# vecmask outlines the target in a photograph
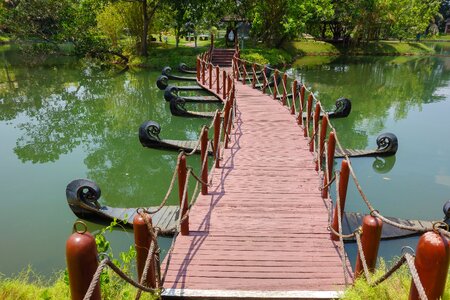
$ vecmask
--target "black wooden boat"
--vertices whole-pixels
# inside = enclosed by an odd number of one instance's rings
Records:
[[[186,102],[209,103],[218,103],[222,102],[220,99],[215,96],[183,96],[179,95],[179,91],[178,87],[174,86],[169,86],[165,89],[164,96],[165,100],[167,101],[171,101],[172,99],[177,97],[182,99]]]
[[[162,69],[162,75],[163,75],[169,78],[169,79],[187,81],[195,81],[198,79],[195,77],[187,76],[183,76],[173,75],[172,72],[172,68],[168,66],[167,66]]]
[[[328,118],[330,119],[343,118],[347,117],[350,113],[351,111],[351,100],[346,98],[338,98],[335,103],[335,107],[334,111],[328,112]],[[307,113],[303,111],[303,119],[306,119]],[[321,118],[325,115],[322,113],[320,113],[319,118]],[[311,115],[311,119],[312,121],[312,117]]]
[[[197,73],[196,68],[190,68],[184,63],[180,63],[178,67],[178,70],[183,73],[191,74],[195,74]]]
[[[139,131],[139,139],[141,143],[144,147],[162,149],[173,150],[175,151],[184,150],[187,152],[191,152],[197,145],[198,140],[179,140],[161,139],[159,135],[161,131],[161,126],[157,122],[153,121],[146,121],[140,126]],[[208,145],[208,154],[211,155],[213,154],[213,149],[211,141]],[[200,148],[196,149],[196,153],[200,153]]]
[[[157,80],[156,83],[157,87],[161,90],[165,90],[168,86],[168,81],[169,81],[168,77],[164,75],[160,75]],[[181,92],[181,90],[186,91],[192,91],[205,90],[204,88],[198,85],[191,85],[187,86],[177,86],[177,87]]]
[[[379,156],[388,156],[393,155],[397,152],[398,148],[398,140],[396,136],[392,133],[383,133],[378,136],[376,141],[377,145],[377,149],[360,150],[354,149],[344,149],[344,152],[340,151],[340,149],[336,148],[335,155],[336,158],[342,158],[346,155],[350,157],[356,157]]]
[[[178,116],[186,117],[205,118],[213,118],[215,114],[215,112],[204,112],[190,111],[185,108],[185,104],[186,102],[183,98],[177,97],[175,97],[170,100],[170,110],[173,115]]]
[[[100,224],[107,225],[115,220],[125,227],[132,228],[134,218],[137,213],[137,208],[117,208],[101,205],[98,200],[99,200],[102,192],[96,183],[86,179],[78,179],[68,183],[66,190],[66,196],[69,207],[78,218]],[[174,236],[175,230],[179,213],[179,206],[165,206],[157,212],[152,215],[152,224],[162,229],[161,235],[166,236]],[[147,207],[146,209],[151,212],[157,210],[157,207]]]
[[[133,224],[133,219],[137,212],[137,208],[117,208],[106,206],[102,206],[99,202],[101,194],[101,190],[95,182],[85,179],[77,179],[68,184],[66,190],[66,196],[68,204],[71,209],[78,218],[101,224],[108,224],[112,221],[115,220],[125,226],[131,228]],[[179,213],[179,206],[165,206],[161,209],[152,215],[152,222],[154,226],[162,229],[162,235],[170,236],[174,235]],[[342,228],[343,234],[350,234],[356,230],[362,224],[363,214],[352,212],[346,212],[342,219]],[[391,239],[402,238],[419,235],[419,232],[400,229],[386,223],[383,225],[381,239]],[[432,228],[435,222],[422,220],[410,220],[388,217],[387,218],[398,223],[409,226],[413,226],[424,229],[427,228]],[[442,221],[450,226],[450,201],[446,201],[443,208],[445,217]],[[147,210],[151,212],[157,210],[157,207],[148,207]],[[353,238],[343,240],[347,242],[355,242]]]

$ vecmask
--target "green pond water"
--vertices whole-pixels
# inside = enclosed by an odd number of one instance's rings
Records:
[[[47,275],[65,267],[65,241],[71,233],[73,224],[77,219],[66,203],[65,190],[67,183],[78,178],[88,178],[96,182],[102,190],[101,203],[117,207],[133,207],[158,205],[166,193],[178,153],[144,148],[139,142],[137,132],[140,125],[147,120],[154,120],[162,125],[161,137],[176,139],[197,139],[202,124],[209,124],[210,120],[175,117],[170,114],[169,106],[154,83],[160,73],[134,69],[121,72],[120,68],[98,66],[67,57],[25,60],[5,47],[0,49],[0,177],[0,239],[0,273],[11,275],[31,264],[39,273]],[[385,215],[417,219],[439,219],[443,217],[442,205],[450,196],[450,140],[448,136],[450,105],[450,59],[439,57],[397,57],[381,58],[360,57],[356,58],[311,58],[300,61],[289,72],[305,82],[315,90],[328,109],[332,109],[335,100],[343,96],[352,100],[352,112],[348,118],[333,121],[343,146],[349,148],[376,148],[376,137],[383,132],[394,132],[400,141],[397,156],[382,160],[371,158],[352,159],[352,163],[364,190],[374,205]],[[115,253],[128,249],[134,243],[131,231],[115,230],[107,236]],[[416,238],[383,242],[380,252],[387,260],[399,254],[403,245],[415,246]],[[368,212],[355,189],[351,184],[346,211]],[[192,105],[192,109],[214,111],[217,105]],[[357,247],[349,243],[346,248],[353,261]],[[98,232],[102,226],[88,223],[89,231]],[[199,166],[199,157],[191,157],[189,165]],[[171,239],[161,239],[162,246],[166,251]],[[178,203],[175,192],[168,204]],[[277,134],[275,130],[266,134]]]

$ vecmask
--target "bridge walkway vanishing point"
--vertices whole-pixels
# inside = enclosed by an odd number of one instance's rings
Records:
[[[308,140],[304,136],[293,115],[277,101],[248,85],[236,84],[236,116],[229,149],[225,149],[220,169],[215,167],[213,181],[207,195],[199,195],[189,214],[190,232],[187,236],[178,235],[170,260],[164,284],[165,290],[163,296],[206,297],[223,298],[227,297],[240,298],[336,298],[345,288],[344,266],[351,277],[352,271],[348,260],[341,257],[337,242],[332,241],[328,229],[328,211],[320,191],[321,181],[315,166],[313,154],[309,150]],[[166,260],[161,268],[166,269]]]

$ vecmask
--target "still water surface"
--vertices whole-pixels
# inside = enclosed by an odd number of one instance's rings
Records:
[[[155,81],[159,73],[133,69],[122,73],[118,70],[84,63],[71,58],[55,58],[38,61],[24,61],[13,52],[3,49],[0,53],[0,135],[2,139],[0,150],[0,189],[2,197],[0,205],[0,273],[12,275],[30,264],[40,273],[49,274],[64,267],[64,245],[76,219],[66,203],[65,186],[75,178],[88,178],[98,183],[102,190],[102,203],[112,206],[131,207],[158,205],[166,192],[176,161],[177,153],[143,148],[138,141],[137,132],[139,125],[147,120],[155,120],[162,125],[161,137],[178,139],[196,139],[201,126],[210,121],[173,117],[161,91],[156,88]],[[354,168],[366,193],[375,206],[385,215],[419,219],[442,219],[442,205],[450,196],[450,140],[448,136],[450,105],[450,60],[446,58],[375,57],[354,58],[326,58],[325,63],[315,58],[300,61],[291,72],[318,92],[318,96],[330,110],[335,100],[342,96],[352,99],[353,108],[349,118],[333,121],[343,146],[350,148],[376,148],[376,136],[383,132],[394,132],[399,140],[399,150],[396,156],[381,161],[373,158],[352,159]],[[380,252],[388,260],[399,253],[403,245],[415,246],[416,238],[383,242]],[[132,234],[118,230],[108,235],[115,253],[127,249],[133,242]],[[367,212],[354,186],[350,187],[346,210]],[[350,244],[345,247],[354,261],[355,245]],[[216,110],[216,105],[199,105],[198,110]],[[89,231],[99,231],[100,226],[89,223]],[[166,239],[161,241],[166,250],[170,241]],[[199,165],[198,158],[193,158],[192,165]],[[175,195],[170,200],[171,205],[177,203]]]

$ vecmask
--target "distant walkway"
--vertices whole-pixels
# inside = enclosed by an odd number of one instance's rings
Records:
[[[329,298],[337,297],[345,287],[344,270],[337,243],[332,241],[328,229],[328,212],[320,193],[321,182],[315,167],[313,154],[309,151],[308,140],[292,115],[278,102],[247,85],[236,83],[237,114],[230,149],[225,149],[220,169],[214,169],[214,180],[208,195],[200,195],[190,212],[190,235],[177,237],[165,283],[166,295],[186,296],[229,297]],[[352,272],[346,259],[344,263],[350,275]]]

